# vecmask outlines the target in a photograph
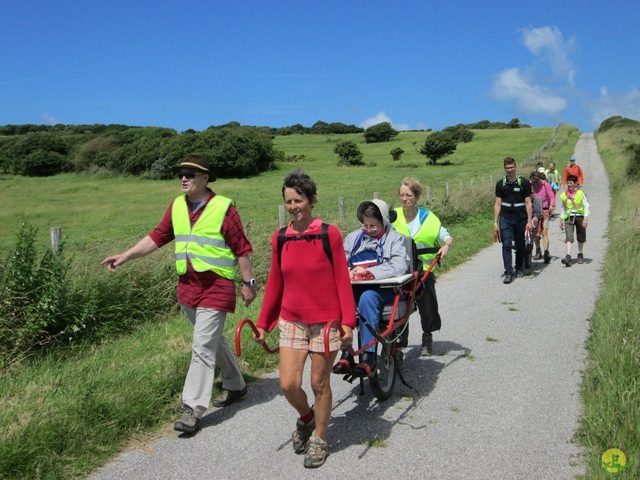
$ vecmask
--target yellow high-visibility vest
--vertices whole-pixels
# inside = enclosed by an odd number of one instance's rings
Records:
[[[421,224],[420,228],[413,238],[417,248],[434,247],[438,246],[438,239],[441,223],[437,216],[430,211],[429,213]],[[397,220],[392,224],[398,232],[405,236],[411,236],[407,225],[402,206],[394,209],[397,213]],[[426,253],[418,256],[427,265],[436,257],[436,253]],[[418,208],[418,217],[420,217],[420,212],[426,210]]]
[[[191,227],[186,195],[182,195],[174,201],[172,208],[172,220],[175,238],[175,256],[177,273],[181,275],[187,272],[187,257],[196,272],[212,271],[225,278],[234,279],[236,270],[237,260],[221,233],[222,224],[232,200],[216,194],[205,207],[196,223]]]

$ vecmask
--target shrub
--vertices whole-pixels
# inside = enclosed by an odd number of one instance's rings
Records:
[[[628,162],[626,171],[629,178],[636,181],[640,180],[640,144],[630,144],[627,148],[631,155]]]
[[[428,136],[423,146],[420,151],[420,153],[426,156],[431,164],[436,165],[437,160],[450,154],[456,150],[458,141],[450,132],[442,131],[435,132]]]
[[[399,132],[393,128],[389,122],[383,122],[372,126],[368,128],[364,131],[364,135],[365,143],[374,143],[385,142],[389,141],[397,136]]]
[[[36,229],[24,223],[20,229],[15,249],[9,256],[8,262],[2,266],[0,288],[2,299],[0,306],[0,368],[26,352],[47,343],[59,330],[60,325],[64,323],[67,297],[66,280],[69,264],[61,251],[55,255],[50,249],[38,258],[35,246]]]
[[[364,163],[362,161],[363,155],[356,144],[352,141],[341,141],[335,146],[334,151],[339,157],[338,166],[351,165],[361,165]]]
[[[25,223],[20,229],[15,248],[6,256],[7,261],[0,265],[0,371],[43,348],[59,344],[66,344],[98,340],[129,332],[138,325],[175,308],[175,268],[172,262],[142,262],[134,269],[126,268],[116,274],[108,274],[97,266],[97,261],[92,258],[90,267],[78,265],[78,261],[65,255],[63,245],[56,254],[49,247],[40,254],[35,247],[36,229]]]
[[[405,154],[405,152],[402,148],[398,147],[393,149],[389,152],[392,157],[393,160],[396,161],[400,160],[401,162],[401,157],[404,152]]]
[[[475,133],[469,129],[469,127],[463,124],[459,124],[452,127],[446,127],[443,131],[451,134],[458,142],[467,143],[471,142]]]

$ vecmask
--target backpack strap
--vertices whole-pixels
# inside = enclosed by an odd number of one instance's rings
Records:
[[[518,175],[516,180],[519,186],[521,186],[523,177],[520,175]],[[502,180],[502,185],[503,191],[505,187],[507,182],[507,178],[505,175]]]
[[[289,241],[313,239],[321,239],[322,243],[323,249],[333,268],[333,257],[329,240],[329,233],[328,235],[329,224],[323,222],[321,228],[321,234],[299,234],[287,237],[286,234],[287,227],[283,227],[279,230],[277,240],[278,258],[279,266],[280,266],[282,250],[285,242]]]

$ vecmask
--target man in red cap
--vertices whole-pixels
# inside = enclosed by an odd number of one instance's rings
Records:
[[[247,307],[254,300],[256,293],[250,256],[252,249],[233,201],[213,192],[206,184],[215,180],[207,159],[198,155],[190,155],[175,168],[183,193],[170,204],[158,226],[134,246],[122,253],[108,257],[101,262],[111,271],[130,260],[148,255],[171,241],[175,241],[175,262],[179,278],[177,290],[178,302],[193,327],[192,356],[182,395],[182,416],[174,425],[174,430],[190,433],[197,431],[201,425],[200,419],[209,407],[212,392],[216,365],[221,371],[223,393],[213,401],[214,406],[227,406],[246,394],[247,387],[232,349],[222,334],[227,313],[234,313],[236,301],[235,272],[238,265],[243,278],[242,297]]]

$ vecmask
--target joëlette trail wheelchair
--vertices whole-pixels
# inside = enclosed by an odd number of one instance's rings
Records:
[[[347,348],[354,357],[361,354],[368,348],[375,343],[377,364],[374,372],[368,377],[354,376],[350,373],[343,376],[344,381],[353,382],[356,378],[360,379],[360,393],[364,393],[364,378],[369,378],[372,391],[378,400],[386,400],[392,395],[398,375],[405,384],[398,367],[398,363],[402,362],[402,351],[398,349],[397,343],[408,333],[408,322],[412,313],[416,311],[415,300],[421,289],[423,283],[441,258],[437,255],[425,270],[417,255],[428,253],[438,253],[438,248],[426,248],[418,249],[411,238],[407,236],[407,244],[411,244],[413,263],[413,271],[402,276],[385,279],[354,282],[360,288],[364,286],[375,288],[392,288],[395,294],[393,302],[384,308],[380,325],[380,331],[371,330],[374,336],[373,340],[355,350],[351,344]],[[235,335],[236,354],[241,356],[241,329],[246,325],[250,326],[255,336],[260,335],[254,323],[249,318],[245,318],[237,324]],[[335,320],[328,323],[325,329],[325,354],[329,356],[329,335],[332,325],[336,325],[341,334],[345,334],[339,321]],[[279,347],[271,348],[266,343],[262,344],[266,352],[272,354],[279,352]],[[365,321],[365,328],[371,328]]]

